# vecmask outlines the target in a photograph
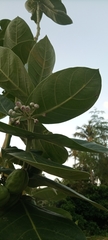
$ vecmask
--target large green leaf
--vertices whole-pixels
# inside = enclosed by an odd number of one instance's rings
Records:
[[[94,142],[89,142],[84,140],[69,138],[63,135],[59,134],[47,134],[49,135],[34,133],[24,130],[21,128],[13,126],[9,126],[9,125],[2,122],[0,122],[0,131],[2,132],[9,133],[9,134],[25,138],[37,139],[41,139],[47,142],[54,143],[56,145],[63,146],[76,150],[90,152],[104,153],[108,153],[108,148],[105,147],[99,144],[97,144]]]
[[[38,207],[32,202],[30,197],[26,197],[26,198],[23,197],[21,201],[20,201],[6,212],[6,210],[2,216],[1,215],[0,222],[0,239],[5,240],[13,239],[14,240],[22,239],[25,240],[51,240],[51,239],[55,240],[59,239],[60,240],[68,240],[72,239],[77,240],[84,240],[86,239],[82,232],[76,224],[70,220],[60,216],[60,215],[44,209]]]
[[[31,80],[26,71],[21,60],[19,58],[11,49],[3,47],[0,47],[0,87],[1,87],[14,96],[18,98],[22,101],[25,101],[27,98],[29,94],[30,96],[31,91],[33,91],[34,87],[32,83],[31,84]]]
[[[22,42],[29,41],[27,40],[32,40],[33,42],[33,35],[29,27],[25,21],[21,18],[19,17],[17,17],[14,19],[8,24],[5,34],[4,42],[4,46],[12,49],[13,47]]]
[[[63,194],[67,196],[67,195],[70,196],[82,199],[83,200],[88,202],[97,208],[102,209],[100,210],[108,211],[108,209],[107,209],[101,205],[84,196],[81,194],[80,194],[72,189],[62,184],[47,178],[39,175],[34,175],[36,176],[30,179],[30,183],[32,187],[43,186],[47,186],[58,190],[63,193]]]
[[[50,42],[47,36],[46,36],[36,44],[34,46],[31,51],[29,55],[28,62],[28,71],[31,78],[35,86],[40,82],[51,74],[54,66],[55,60],[55,53],[53,47]]]
[[[29,97],[27,101],[27,104],[31,102],[32,101],[39,104],[40,107],[34,113],[34,117],[39,118],[40,122],[47,123],[58,123],[66,121],[78,116],[88,110],[95,103],[99,96],[101,88],[101,78],[98,70],[82,67],[77,67],[75,68],[71,68],[62,70],[55,73],[51,75],[40,83],[33,91]],[[45,116],[42,115],[45,114]]]
[[[30,50],[31,50],[35,43],[35,41],[31,40],[26,40],[28,41],[24,41],[20,43],[19,43],[15,46],[12,48],[13,52],[22,60],[23,64],[26,64],[27,62]]]
[[[8,112],[9,110],[14,108],[14,103],[9,99],[5,96],[1,95],[0,96],[0,115],[2,113],[4,116],[9,115]]]
[[[83,179],[89,179],[89,174],[87,172],[79,171],[76,170],[66,166],[64,166],[60,164],[54,162],[48,159],[46,159],[39,155],[35,153],[31,152],[20,151],[14,152],[9,153],[9,148],[8,150],[8,154],[14,157],[23,161],[32,166],[37,168],[50,174],[58,176],[62,178],[78,180]]]
[[[64,6],[61,1],[55,0],[42,0],[42,2],[40,4],[40,8],[42,12],[44,12],[45,15],[50,18],[55,22],[59,24],[64,25],[71,24],[72,22],[71,18],[66,14],[66,10]]]

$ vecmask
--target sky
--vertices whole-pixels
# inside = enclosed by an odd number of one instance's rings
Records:
[[[40,39],[47,35],[55,50],[56,56],[56,61],[54,69],[54,72],[61,70],[65,68],[81,66],[99,69],[102,79],[102,89],[99,98],[93,107],[85,113],[71,120],[64,123],[59,124],[47,125],[47,128],[54,133],[59,133],[65,135],[69,137],[73,137],[73,134],[76,130],[76,126],[81,126],[89,120],[90,116],[89,112],[95,108],[105,111],[104,117],[108,120],[108,0],[62,0],[67,10],[68,15],[72,18],[73,24],[65,26],[59,25],[55,23],[51,20],[45,16],[43,18],[41,22],[41,26]],[[32,30],[34,36],[36,32],[36,26],[34,22],[30,18],[31,15],[27,11],[24,6],[25,0],[0,0],[0,18],[2,19],[7,18],[11,20],[18,16],[24,19]],[[20,144],[18,138],[13,138],[13,142],[12,145],[15,145],[15,141]],[[0,147],[2,144],[0,141]]]

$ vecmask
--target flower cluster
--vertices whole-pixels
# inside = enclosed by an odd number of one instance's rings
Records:
[[[19,101],[18,100],[15,104],[15,105],[14,109],[10,109],[8,112],[8,113],[10,117],[11,122],[14,122],[19,125],[21,120],[25,120],[29,118],[33,119],[35,124],[36,123],[38,122],[38,119],[36,119],[32,118],[32,115],[35,110],[39,108],[39,105],[35,103],[32,102],[28,105],[24,105]]]

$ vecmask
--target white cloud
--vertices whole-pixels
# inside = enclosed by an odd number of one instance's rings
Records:
[[[108,108],[108,101],[105,101],[103,105],[105,107],[103,108]]]

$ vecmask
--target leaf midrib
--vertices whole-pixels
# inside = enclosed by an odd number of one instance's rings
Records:
[[[27,216],[28,217],[31,224],[33,228],[33,229],[35,232],[39,240],[43,240],[42,239],[39,234],[36,228],[36,227],[33,222],[27,209],[23,202],[22,203],[23,207]]]
[[[94,74],[87,83],[88,84],[84,84],[77,92],[74,92],[76,93],[72,95],[64,101],[60,103],[49,109],[47,109],[43,98],[42,96],[43,96],[42,92],[42,88],[44,85],[43,83],[43,86],[41,88],[41,96],[43,100],[44,108],[45,106],[45,111],[43,112],[47,113],[51,112],[58,108],[59,108],[63,105],[65,104],[73,98],[80,92],[86,87],[84,86],[87,86],[93,78],[95,75],[96,74]],[[41,115],[39,114],[41,113],[37,114],[37,117]],[[56,97],[55,98],[56,100]]]

